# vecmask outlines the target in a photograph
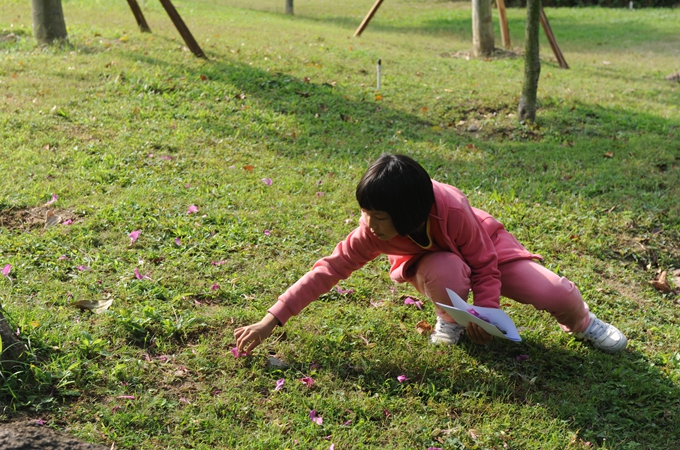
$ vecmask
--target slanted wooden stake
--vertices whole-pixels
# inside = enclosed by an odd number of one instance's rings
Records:
[[[506,11],[505,0],[497,0],[499,19],[501,31],[502,44],[504,48],[509,50],[512,49],[510,38],[509,30]]]
[[[377,0],[358,28],[355,33],[354,38],[360,36],[364,30],[368,25],[380,6],[383,0]]]
[[[151,31],[146,21],[141,9],[138,4],[136,0],[127,0],[130,7],[134,15],[139,27],[141,32],[151,32]]]
[[[293,15],[294,15],[294,7],[293,0],[286,0],[286,5],[285,10],[286,8],[286,14]]]
[[[540,15],[540,21],[555,56],[559,64],[559,67],[566,69],[569,69],[569,66],[566,61],[558,45],[549,23],[546,14],[541,6]]]
[[[160,0],[161,3],[170,17],[175,26],[187,45],[188,48],[198,57],[206,59],[207,58],[180,16],[172,4],[170,0]]]

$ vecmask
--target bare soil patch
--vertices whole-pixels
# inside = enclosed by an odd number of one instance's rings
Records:
[[[37,207],[20,209],[12,209],[0,211],[0,227],[4,227],[13,230],[27,230],[32,229],[45,228],[47,215],[51,211],[57,218],[53,219],[54,226],[78,222],[81,218],[69,209],[57,209],[46,206]]]

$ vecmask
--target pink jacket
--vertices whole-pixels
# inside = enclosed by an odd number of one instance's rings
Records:
[[[484,211],[471,207],[465,195],[456,188],[433,180],[435,203],[430,213],[428,226],[433,245],[426,249],[418,245],[408,237],[398,236],[388,241],[382,241],[372,233],[366,224],[361,219],[359,227],[352,231],[345,240],[338,243],[331,255],[316,262],[312,269],[287,290],[269,310],[282,324],[324,293],[328,292],[339,280],[348,278],[351,273],[382,254],[387,254],[391,265],[390,276],[396,282],[410,281],[415,275],[418,260],[425,255],[434,251],[450,251],[461,257],[471,269],[471,281],[474,305],[498,308],[501,284],[498,264],[520,259],[541,259],[540,255],[530,253],[509,233],[505,230],[502,224]]]

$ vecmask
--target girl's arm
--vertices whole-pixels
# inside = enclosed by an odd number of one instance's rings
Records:
[[[331,255],[316,262],[313,268],[288,289],[268,311],[267,315],[259,322],[248,326],[237,328],[234,332],[239,352],[245,351],[249,353],[271,335],[276,325],[284,325],[291,316],[296,315],[305,307],[322,294],[327,292],[341,279],[347,278],[353,271],[358,269],[382,253],[378,248],[365,227],[361,226],[349,234],[345,240],[338,243]]]

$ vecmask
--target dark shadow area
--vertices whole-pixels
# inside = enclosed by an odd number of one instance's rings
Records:
[[[399,361],[373,361],[368,354],[365,360],[360,356],[362,350],[348,345],[332,349],[332,354],[312,354],[324,346],[313,347],[311,353],[304,356],[307,361],[335,361],[362,360],[366,363],[347,363],[338,367],[330,366],[322,369],[333,371],[349,385],[360,387],[367,396],[399,396],[404,387],[395,378],[407,372],[409,395],[419,397],[424,406],[430,401],[449,404],[450,414],[457,417],[473,412],[460,409],[459,397],[485,399],[523,407],[535,406],[548,411],[551,418],[567,423],[582,439],[609,448],[642,448],[647,449],[676,448],[680,423],[680,390],[655,366],[660,363],[636,351],[627,351],[622,354],[610,355],[598,351],[548,347],[532,339],[515,345],[497,340],[487,346],[477,346],[464,337],[460,345],[471,361],[460,361],[455,347],[444,347],[439,351],[450,355],[451,365],[433,363],[418,352],[398,352],[404,358]],[[308,369],[305,363],[295,368],[303,372]],[[406,342],[394,342],[395,346],[408,346]],[[527,355],[528,359],[516,360],[519,354]]]

